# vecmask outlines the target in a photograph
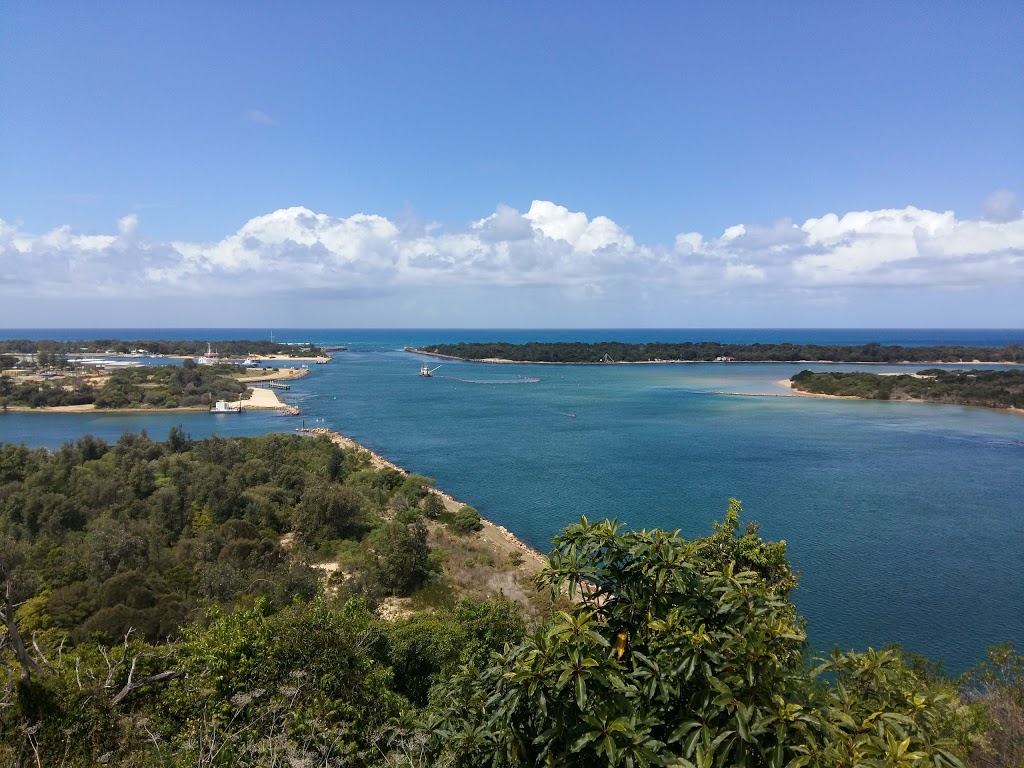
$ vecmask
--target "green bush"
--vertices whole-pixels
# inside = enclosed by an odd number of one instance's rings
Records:
[[[455,514],[449,526],[454,531],[461,534],[465,534],[482,529],[481,517],[479,513],[474,507],[467,505],[463,505]]]

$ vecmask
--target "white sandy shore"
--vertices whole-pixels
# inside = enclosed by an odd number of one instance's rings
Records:
[[[278,369],[252,369],[252,373],[236,377],[236,380],[245,383],[282,380],[292,380],[307,377],[310,373],[310,368],[280,368]]]

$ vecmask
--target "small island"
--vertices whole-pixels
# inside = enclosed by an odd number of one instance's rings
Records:
[[[1003,409],[1024,409],[1024,370],[957,370],[927,369],[911,374],[878,374],[859,372],[823,372],[801,371],[785,383],[798,393],[816,396],[939,403],[978,406]]]
[[[411,352],[461,360],[500,363],[518,362],[525,363],[592,364],[631,363],[738,362],[812,362],[892,364],[897,363],[954,364],[989,363],[1024,364],[1024,346],[1017,344],[1001,347],[974,347],[950,346],[910,347],[872,343],[862,345],[768,344],[731,344],[709,341],[674,343],[657,342],[637,344],[609,341],[596,343],[566,342],[513,344],[504,342],[482,342],[432,345],[406,349]]]

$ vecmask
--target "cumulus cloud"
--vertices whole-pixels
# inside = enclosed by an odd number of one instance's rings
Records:
[[[767,226],[736,223],[716,237],[694,232],[680,233],[670,245],[642,245],[614,220],[537,199],[525,213],[505,204],[460,230],[439,230],[430,224],[398,224],[381,215],[359,213],[343,218],[295,206],[252,218],[237,231],[215,242],[163,241],[146,238],[135,213],[118,220],[116,235],[80,234],[64,226],[43,234],[24,233],[17,225],[0,220],[0,296],[125,296],[256,297],[264,295],[343,297],[414,295],[425,288],[554,291],[570,302],[596,301],[629,289],[659,291],[677,301],[720,294],[735,300],[748,290],[783,301],[842,301],[846,290],[891,286],[925,290],[1000,287],[1024,283],[1024,218],[1011,216],[959,219],[951,212],[936,212],[913,207],[828,214],[799,223],[784,219]],[[1015,203],[995,207],[1006,213]]]

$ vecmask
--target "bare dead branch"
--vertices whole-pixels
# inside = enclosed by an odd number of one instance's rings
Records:
[[[183,672],[176,670],[168,670],[163,672],[148,676],[137,681],[126,684],[112,699],[112,703],[116,704],[123,700],[129,693],[142,687],[152,684],[165,682],[185,676]]]
[[[3,617],[15,656],[22,668],[21,677],[24,682],[30,682],[32,671],[42,675],[43,670],[35,660],[28,654],[16,623],[14,615],[14,606],[12,600],[12,582],[7,579],[4,600],[4,613]]]
[[[51,673],[56,673],[38,644],[35,633],[33,631],[32,638],[32,645],[43,664]]]

